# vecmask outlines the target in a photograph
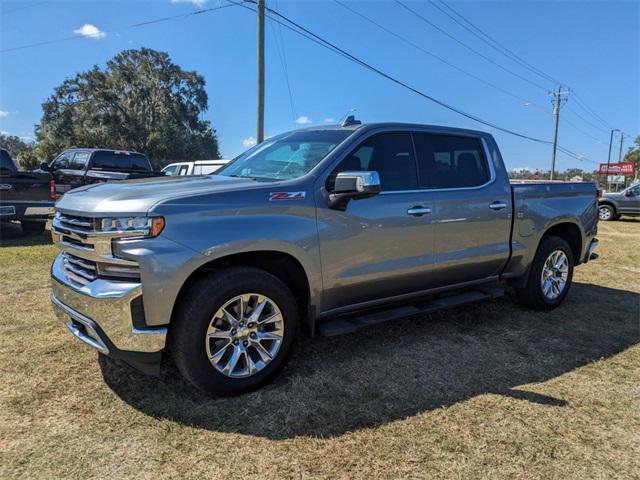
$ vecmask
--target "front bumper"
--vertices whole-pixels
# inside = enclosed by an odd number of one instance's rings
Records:
[[[60,254],[53,263],[51,272],[52,282],[51,300],[56,315],[79,340],[106,355],[122,359],[149,373],[155,372],[155,366],[150,372],[148,367],[159,363],[166,341],[167,329],[163,327],[136,329],[133,324],[131,302],[142,295],[141,283],[111,281],[99,278],[82,286],[75,286],[62,269],[62,258]]]

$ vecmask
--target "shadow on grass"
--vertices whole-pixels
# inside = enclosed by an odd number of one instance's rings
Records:
[[[546,313],[524,310],[505,299],[385,324],[342,337],[305,339],[300,341],[288,366],[273,383],[256,392],[233,398],[212,398],[202,395],[183,380],[170,364],[161,378],[146,377],[126,366],[101,356],[100,363],[105,381],[126,403],[151,416],[209,430],[239,433],[277,439],[305,436],[318,437],[336,436],[357,429],[370,428],[488,393],[506,395],[520,400],[563,408],[565,400],[545,396],[517,386],[548,380],[600,359],[609,357],[639,342],[638,326],[640,295],[632,292],[577,283],[561,308]]]
[[[36,246],[52,244],[50,232],[46,230],[41,234],[25,234],[18,223],[12,222],[2,222],[0,225],[0,248],[5,247],[17,247]]]

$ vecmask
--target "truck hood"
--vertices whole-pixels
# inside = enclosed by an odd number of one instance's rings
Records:
[[[92,184],[72,190],[64,195],[56,204],[56,208],[66,212],[85,216],[127,214],[144,214],[152,207],[159,202],[201,194],[240,190],[260,186],[256,181],[244,178],[236,178],[212,175],[212,176],[178,177],[159,177]]]
[[[618,198],[622,197],[622,193],[610,192],[609,193],[605,193],[601,196],[604,198]]]

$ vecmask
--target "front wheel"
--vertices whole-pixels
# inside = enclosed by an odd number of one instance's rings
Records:
[[[554,236],[547,236],[541,241],[533,261],[526,286],[515,290],[519,302],[531,308],[542,310],[550,310],[560,305],[565,298],[571,286],[574,266],[574,259],[572,250],[568,243],[562,238]]]
[[[182,375],[198,388],[210,394],[233,395],[256,389],[272,379],[285,363],[294,340],[298,321],[298,312],[295,300],[287,286],[276,277],[262,270],[244,267],[234,267],[219,270],[200,279],[191,286],[181,302],[172,324],[171,347],[173,358]]]
[[[599,220],[604,221],[608,221],[615,220],[617,217],[615,210],[612,206],[608,205],[600,205],[598,209]]]

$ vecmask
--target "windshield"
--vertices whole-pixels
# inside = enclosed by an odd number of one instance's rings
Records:
[[[215,175],[252,178],[259,181],[273,181],[294,179],[304,175],[314,167],[341,142],[350,135],[352,131],[336,130],[317,130],[313,131],[299,131],[287,133],[267,140],[260,144],[253,147],[219,170]]]

